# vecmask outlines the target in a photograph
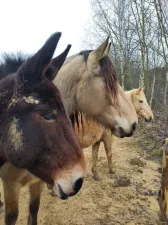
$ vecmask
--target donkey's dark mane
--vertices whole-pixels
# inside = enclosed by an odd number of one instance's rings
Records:
[[[0,64],[0,98],[0,115],[4,109],[5,111],[5,106],[8,102],[13,94],[14,88],[15,83],[17,75],[17,71],[22,65],[25,61],[31,57],[31,55],[25,54],[21,52],[16,52],[18,53],[5,53],[1,55],[2,62]],[[59,103],[58,106],[59,106],[62,108],[63,108],[63,104],[61,100],[60,102],[60,96],[59,92],[57,88],[52,81],[44,77],[44,82],[48,88],[52,93],[55,97],[57,102]]]
[[[4,77],[12,74],[16,72],[19,68],[29,57],[28,55],[21,52],[16,52],[18,53],[4,53],[1,55],[0,70],[0,79]]]

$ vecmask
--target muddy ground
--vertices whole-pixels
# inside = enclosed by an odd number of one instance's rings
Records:
[[[39,225],[119,225],[157,225],[162,224],[159,220],[158,214],[159,208],[157,201],[157,194],[160,187],[160,183],[161,175],[158,171],[159,163],[149,160],[139,147],[137,140],[133,137],[129,138],[121,139],[116,138],[112,148],[113,150],[113,159],[115,174],[109,174],[107,164],[106,157],[103,144],[101,147],[99,155],[98,170],[101,177],[101,181],[97,181],[93,180],[91,170],[91,148],[85,149],[85,153],[87,164],[87,176],[84,185],[79,194],[65,201],[50,196],[50,192],[46,187],[43,192],[39,214]],[[20,201],[20,212],[17,224],[19,225],[23,225],[27,224],[28,206],[28,202],[29,196],[27,187],[23,187],[21,192]],[[0,216],[0,224],[4,225],[4,212]],[[2,190],[2,185],[0,182],[0,190]]]

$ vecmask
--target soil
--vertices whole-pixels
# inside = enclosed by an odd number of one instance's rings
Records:
[[[161,175],[158,170],[160,167],[159,163],[150,160],[141,150],[135,137],[121,139],[115,138],[114,143],[112,148],[113,152],[113,159],[115,174],[109,174],[106,157],[103,144],[99,153],[98,170],[101,180],[97,181],[94,180],[91,172],[91,148],[86,149],[84,150],[87,163],[87,175],[82,189],[77,195],[64,201],[50,195],[50,190],[48,190],[46,186],[42,196],[40,209],[38,219],[39,225],[119,225],[157,225],[162,224],[159,220],[158,211],[159,213],[159,207],[157,201],[158,190],[160,189]],[[17,225],[23,225],[27,224],[28,206],[29,193],[27,187],[23,187],[21,193],[19,207],[20,211]],[[0,215],[0,224],[4,225],[4,211]],[[0,191],[2,191],[2,185],[0,182]]]

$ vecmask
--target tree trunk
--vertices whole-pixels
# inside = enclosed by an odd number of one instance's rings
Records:
[[[167,109],[167,99],[168,85],[168,65],[165,67],[167,68],[166,71],[166,81],[164,95],[164,105]]]

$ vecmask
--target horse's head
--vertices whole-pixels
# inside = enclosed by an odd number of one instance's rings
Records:
[[[63,67],[62,72],[65,70],[73,71],[73,75],[72,81],[74,83],[73,87],[65,90],[72,90],[74,93],[74,97],[77,110],[78,109],[86,115],[96,120],[106,126],[110,128],[114,134],[119,137],[131,136],[134,132],[136,127],[137,121],[137,115],[133,106],[127,99],[124,93],[124,90],[119,86],[116,74],[114,68],[110,59],[108,55],[110,50],[110,44],[108,44],[108,38],[104,43],[99,46],[96,50],[90,51],[86,51],[82,52],[77,55],[73,56],[68,59]],[[69,98],[68,92],[64,92],[67,99],[67,105]],[[78,75],[74,75],[76,72]]]
[[[14,166],[27,169],[35,175],[47,182],[47,183],[54,184],[57,191],[57,195],[63,199],[75,194],[78,192],[82,185],[85,173],[85,163],[83,153],[79,146],[77,139],[75,135],[62,100],[60,93],[56,86],[52,82],[53,78],[53,68],[55,71],[55,76],[64,61],[70,48],[69,45],[66,50],[59,56],[55,60],[55,66],[54,68],[49,64],[61,35],[61,33],[54,33],[47,41],[41,49],[33,56],[28,59],[19,69],[16,74],[14,93],[11,100],[8,105],[8,109],[6,113],[3,117],[3,135],[2,139],[3,151],[7,160],[11,162]]]
[[[143,117],[148,122],[152,121],[154,118],[153,113],[146,99],[145,93],[144,92],[144,88],[140,88],[138,89],[134,89],[132,92],[131,90],[132,94],[132,103],[137,113],[138,117]]]

